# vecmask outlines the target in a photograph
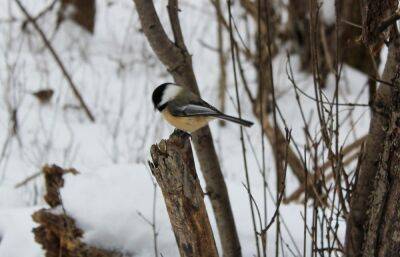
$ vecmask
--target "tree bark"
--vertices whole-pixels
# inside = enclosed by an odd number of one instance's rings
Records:
[[[367,256],[396,256],[397,254],[390,255],[395,249],[399,250],[400,243],[395,234],[400,233],[399,226],[399,220],[393,219],[400,209],[399,201],[394,200],[399,193],[399,161],[397,156],[399,151],[397,144],[399,139],[397,116],[399,111],[398,104],[400,98],[398,98],[400,69],[400,40],[396,35],[390,42],[386,65],[381,79],[395,85],[389,86],[381,83],[377,92],[374,102],[369,134],[366,139],[363,156],[361,160],[359,176],[351,197],[350,206],[350,211],[347,222],[345,254],[350,257]],[[389,8],[395,12],[395,1],[390,0],[384,1],[363,1],[363,30],[364,41],[369,47],[378,42],[370,37],[373,28],[378,26],[375,20],[367,17],[374,16],[380,21],[385,17],[378,14],[389,13]]]
[[[382,0],[378,1],[370,0],[362,0],[362,18],[363,28],[362,35],[364,43],[368,46],[372,47],[377,44],[381,44],[384,38],[383,32],[380,25],[381,25],[382,21],[389,17],[389,16],[395,12],[398,4],[398,0]]]
[[[175,42],[172,42],[167,36],[155,10],[153,1],[147,0],[134,0],[143,31],[156,55],[168,70],[173,77],[176,83],[186,87],[199,95],[199,92],[192,66],[191,57],[184,44],[178,18],[176,1],[169,1],[169,13],[172,27],[174,34]],[[197,154],[201,170],[205,180],[207,194],[210,198],[217,224],[222,246],[223,253],[225,257],[235,256],[236,257],[241,256],[241,248],[236,229],[233,215],[226,186],[216,153],[211,133],[209,127],[207,126],[192,134],[192,141]]]
[[[151,154],[153,163],[149,163],[151,169],[162,191],[169,216],[179,249],[181,257],[217,257],[218,254],[203,198],[203,193],[196,173],[195,166],[188,134],[181,136],[175,131],[168,140],[163,140],[157,145],[151,146]]]
[[[393,105],[392,99],[394,91],[389,86],[381,84],[377,93],[374,105],[376,109],[373,113],[370,125],[370,130],[366,140],[359,176],[352,195],[350,204],[351,210],[349,214],[346,235],[346,250],[347,256],[369,256],[366,251],[371,252],[375,246],[379,231],[384,228],[379,225],[383,213],[389,214],[386,212],[395,206],[384,205],[385,200],[387,195],[391,195],[388,191],[389,182],[388,180],[389,172],[396,172],[392,168],[397,168],[397,172],[400,171],[393,163],[399,164],[399,160],[395,160],[391,157],[393,164],[389,164],[389,155],[394,154],[400,150],[390,146],[398,140],[399,135],[390,133],[388,128],[395,130],[389,117],[392,117],[394,113],[391,109]],[[400,43],[398,39],[389,46],[388,58],[382,79],[385,81],[391,81],[399,75],[400,59]],[[393,193],[400,189],[393,186],[399,183],[398,179],[394,175],[392,183]],[[370,209],[366,213],[366,208]],[[368,234],[370,238],[366,238]]]

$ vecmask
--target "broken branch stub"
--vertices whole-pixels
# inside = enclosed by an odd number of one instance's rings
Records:
[[[64,182],[63,175],[67,173],[71,173],[75,175],[79,173],[74,169],[62,169],[61,167],[54,165],[51,166],[45,165],[42,170],[45,180],[46,193],[44,196],[45,201],[52,207],[55,207],[61,204],[61,200],[59,194],[59,190],[62,186],[63,188]]]
[[[149,162],[150,168],[158,183],[162,191],[172,227],[174,232],[180,253],[182,257],[190,256],[193,257],[216,257],[218,254],[208,216],[203,199],[203,193],[197,176],[191,147],[188,135],[184,135],[174,132],[168,140],[163,140],[158,144],[152,145],[151,151],[152,162]]]

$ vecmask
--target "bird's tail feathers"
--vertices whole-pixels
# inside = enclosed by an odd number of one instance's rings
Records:
[[[246,127],[251,127],[253,124],[253,122],[246,120],[231,116],[223,114],[219,115],[218,114],[217,118],[220,119],[236,123]]]

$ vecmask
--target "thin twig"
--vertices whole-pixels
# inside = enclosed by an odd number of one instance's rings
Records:
[[[251,197],[251,188],[248,168],[247,161],[246,152],[246,148],[245,144],[244,139],[243,127],[241,125],[240,130],[240,138],[244,165],[246,181],[246,186],[248,189],[249,199],[251,214],[252,218],[253,230],[255,237],[256,248],[257,252],[257,256],[260,257],[259,241],[257,235],[257,229],[255,221],[255,216],[254,209]],[[234,76],[235,91],[236,95],[236,100],[238,111],[239,118],[241,118],[241,109],[239,93],[238,88],[238,81],[236,67],[235,49],[234,44],[233,30],[232,21],[231,4],[231,0],[227,0],[229,17],[229,31],[231,47],[231,51],[232,65]]]

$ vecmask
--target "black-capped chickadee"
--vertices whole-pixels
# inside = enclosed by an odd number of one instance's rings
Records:
[[[173,126],[183,131],[191,133],[207,125],[210,120],[217,119],[221,119],[233,122],[248,127],[252,126],[253,122],[223,114],[223,113],[200,98],[200,97],[189,90],[183,87],[173,83],[163,83],[154,90],[152,96],[152,100],[155,108],[162,113],[163,117]]]

